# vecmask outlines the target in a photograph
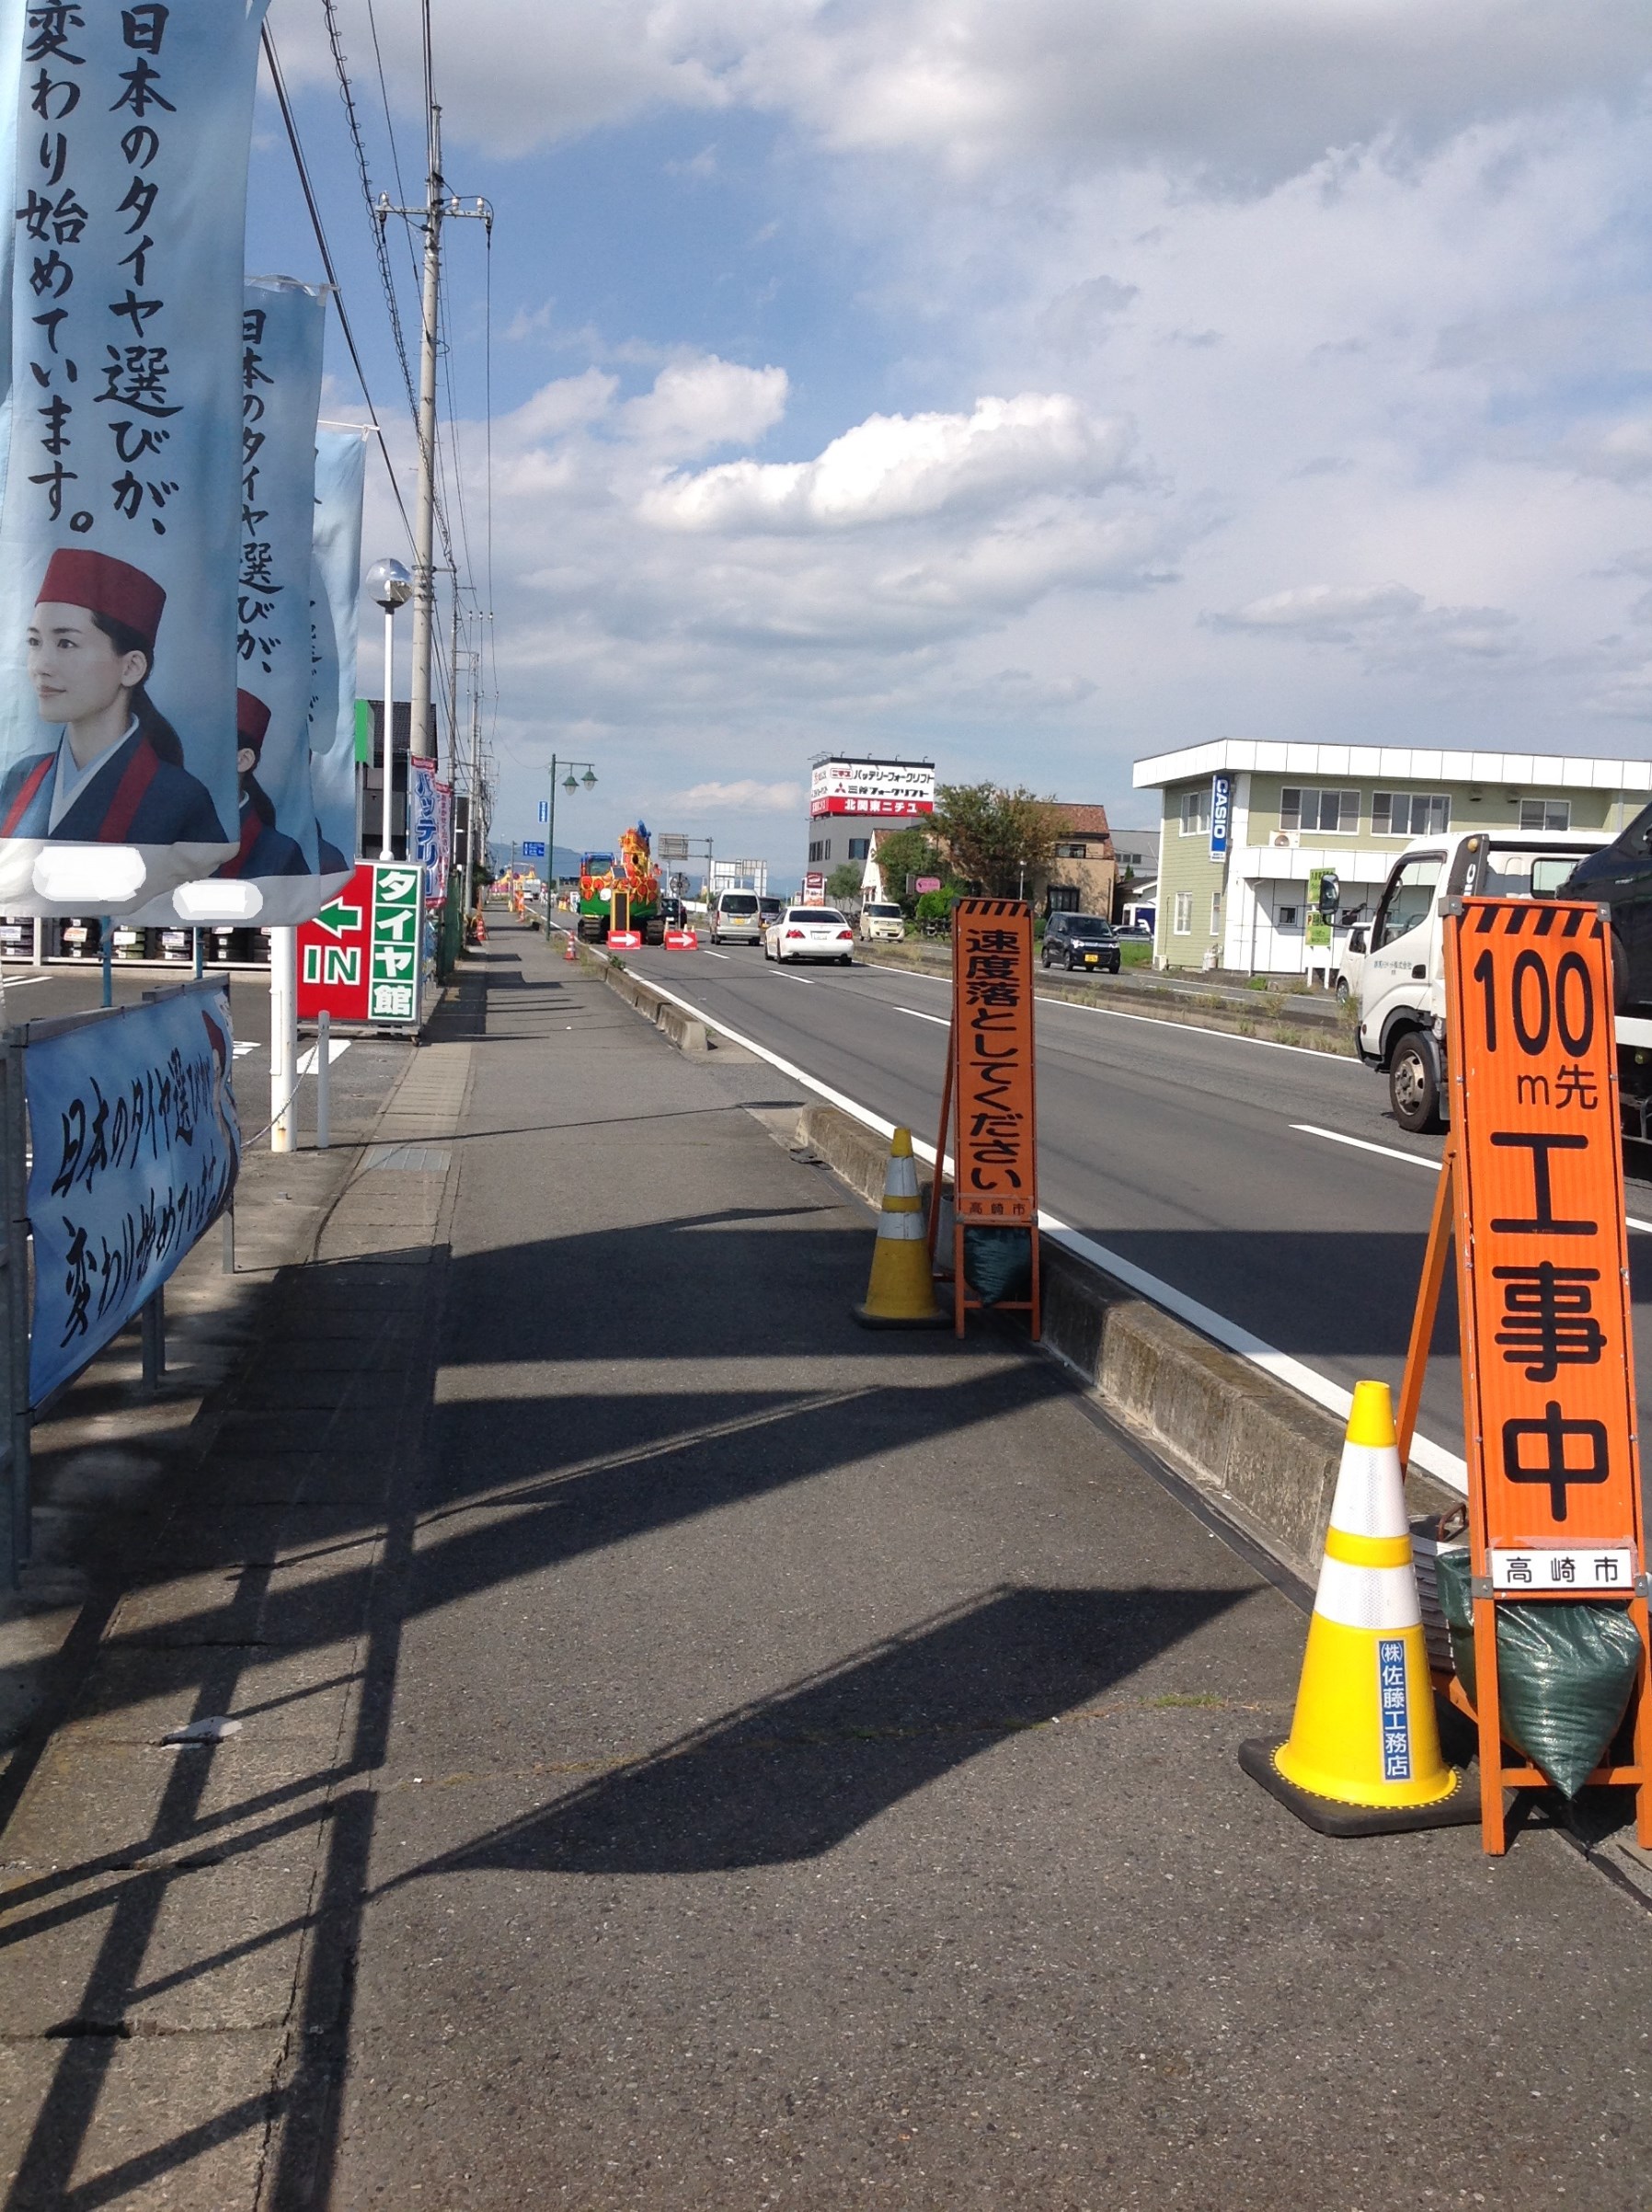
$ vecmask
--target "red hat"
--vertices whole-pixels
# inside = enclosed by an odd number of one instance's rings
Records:
[[[260,752],[270,719],[270,710],[264,703],[247,691],[238,688],[236,693],[236,731],[239,747],[250,748],[256,754]]]
[[[114,557],[86,549],[61,548],[52,554],[36,602],[73,604],[118,622],[140,636],[152,652],[166,601],[165,590],[144,572]]]

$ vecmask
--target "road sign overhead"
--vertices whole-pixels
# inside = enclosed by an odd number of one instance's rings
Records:
[[[545,841],[522,841],[521,848],[523,860],[532,859],[543,860],[547,854]]]
[[[537,819],[541,825],[548,824],[549,817],[549,799],[540,799],[537,805]]]

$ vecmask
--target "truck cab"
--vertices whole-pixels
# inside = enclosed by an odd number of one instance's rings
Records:
[[[1589,855],[1609,842],[1603,834],[1474,831],[1418,840],[1397,858],[1377,906],[1359,980],[1357,1048],[1366,1064],[1387,1074],[1394,1117],[1407,1131],[1432,1131],[1443,1126],[1445,1101],[1445,999],[1441,907],[1445,900],[1464,895],[1553,899]]]

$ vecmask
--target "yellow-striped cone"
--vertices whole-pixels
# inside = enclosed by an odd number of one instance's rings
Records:
[[[855,1309],[855,1318],[865,1326],[881,1328],[922,1328],[946,1325],[946,1318],[936,1304],[915,1162],[909,1129],[897,1127],[892,1137],[881,1211],[866,1302]]]
[[[1241,1765],[1311,1826],[1333,1835],[1371,1834],[1477,1818],[1461,1775],[1442,1760],[1390,1393],[1386,1384],[1358,1383],[1347,1431],[1290,1738],[1281,1743],[1250,1742],[1241,1748]]]

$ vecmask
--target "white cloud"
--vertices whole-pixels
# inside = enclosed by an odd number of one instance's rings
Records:
[[[1387,582],[1355,586],[1319,584],[1293,587],[1256,600],[1236,609],[1206,617],[1217,627],[1290,632],[1316,642],[1348,643],[1362,625],[1418,614],[1425,605],[1420,594],[1399,583]]]
[[[728,463],[689,477],[673,476],[649,492],[642,511],[655,523],[689,529],[795,531],[847,528],[934,515],[946,509],[989,505],[1064,486],[1084,493],[1122,479],[1132,434],[1127,423],[1092,419],[1069,395],[1024,394],[1013,399],[982,398],[969,415],[874,416],[836,439],[813,462],[786,464]]]
[[[804,806],[804,785],[798,782],[764,783],[751,778],[725,782],[704,782],[671,795],[671,802],[701,812],[710,810],[721,813],[798,813]]]
[[[832,8],[786,0],[487,0],[438,25],[437,53],[450,133],[506,155],[593,132],[657,107],[714,111],[744,107],[782,115],[841,151],[913,151],[953,166],[1052,155],[1090,168],[1156,163],[1264,186],[1309,166],[1327,151],[1366,145],[1394,134],[1426,151],[1472,124],[1569,100],[1598,100],[1630,109],[1652,58],[1652,29],[1641,0],[1574,0],[1565,8],[1499,0],[854,0]],[[293,0],[277,0],[271,15],[289,75],[328,80],[324,27]],[[378,28],[396,93],[412,105],[421,63],[414,13],[384,9]],[[357,59],[373,52],[363,0],[340,0],[344,46]]]
[[[720,445],[754,442],[784,418],[789,383],[785,369],[771,367],[755,370],[709,356],[675,363],[661,370],[649,392],[627,403],[619,415],[622,433],[674,457],[691,457]]]

